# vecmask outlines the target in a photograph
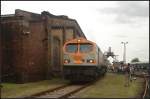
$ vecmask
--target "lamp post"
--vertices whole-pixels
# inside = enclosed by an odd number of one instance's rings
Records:
[[[126,44],[128,44],[128,42],[122,42],[120,43],[124,45],[124,49],[123,58],[124,65],[126,62]]]

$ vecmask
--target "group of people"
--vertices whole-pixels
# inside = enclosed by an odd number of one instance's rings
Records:
[[[135,79],[133,78],[134,70],[133,66],[129,63],[127,64],[122,64],[124,63],[120,64],[121,65],[116,68],[115,69],[113,65],[112,68],[110,68],[111,71],[119,73],[123,73],[125,76],[125,87],[127,87],[131,84],[129,83],[133,81],[131,80]]]

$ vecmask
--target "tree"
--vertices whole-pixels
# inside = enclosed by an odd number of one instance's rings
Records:
[[[132,62],[140,62],[139,59],[140,58],[135,58],[130,61]]]

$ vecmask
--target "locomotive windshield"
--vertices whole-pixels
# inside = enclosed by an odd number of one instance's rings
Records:
[[[66,49],[66,51],[72,53],[77,52],[78,48],[77,49],[78,45],[74,43],[69,43],[71,44],[67,44]]]
[[[84,43],[82,44],[81,42],[80,47],[80,52],[84,53],[92,51],[93,45],[89,43]]]
[[[93,45],[89,43],[80,43],[79,45],[80,49],[79,47],[79,52],[84,53],[86,53],[92,51]],[[78,44],[76,43],[70,43],[66,45],[66,51],[70,53],[76,53],[78,50]]]

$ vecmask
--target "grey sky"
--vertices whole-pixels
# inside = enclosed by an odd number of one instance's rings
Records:
[[[76,19],[85,34],[88,39],[96,42],[102,50],[103,52],[107,50],[110,45],[115,54],[119,55],[118,58],[121,62],[122,58],[123,52],[123,45],[120,43],[123,41],[128,41],[127,48],[127,62],[132,61],[130,60],[136,57],[137,57],[142,61],[149,61],[149,1],[69,1],[36,1],[20,1],[22,2],[16,1],[2,1],[1,4],[1,13],[4,14],[13,14],[15,10],[16,9],[20,9],[28,11],[37,13],[41,13],[43,11],[48,11],[53,14],[58,15],[66,15],[71,18]]]
[[[149,7],[147,2],[143,2],[131,1],[133,2],[129,1],[119,1],[118,0],[117,5],[115,8],[111,7],[106,8],[98,10],[100,11],[104,11],[102,12],[109,14],[113,14],[117,15],[117,17],[115,21],[119,22],[124,23],[134,22],[135,20],[133,19],[138,18],[145,18],[149,16]]]

